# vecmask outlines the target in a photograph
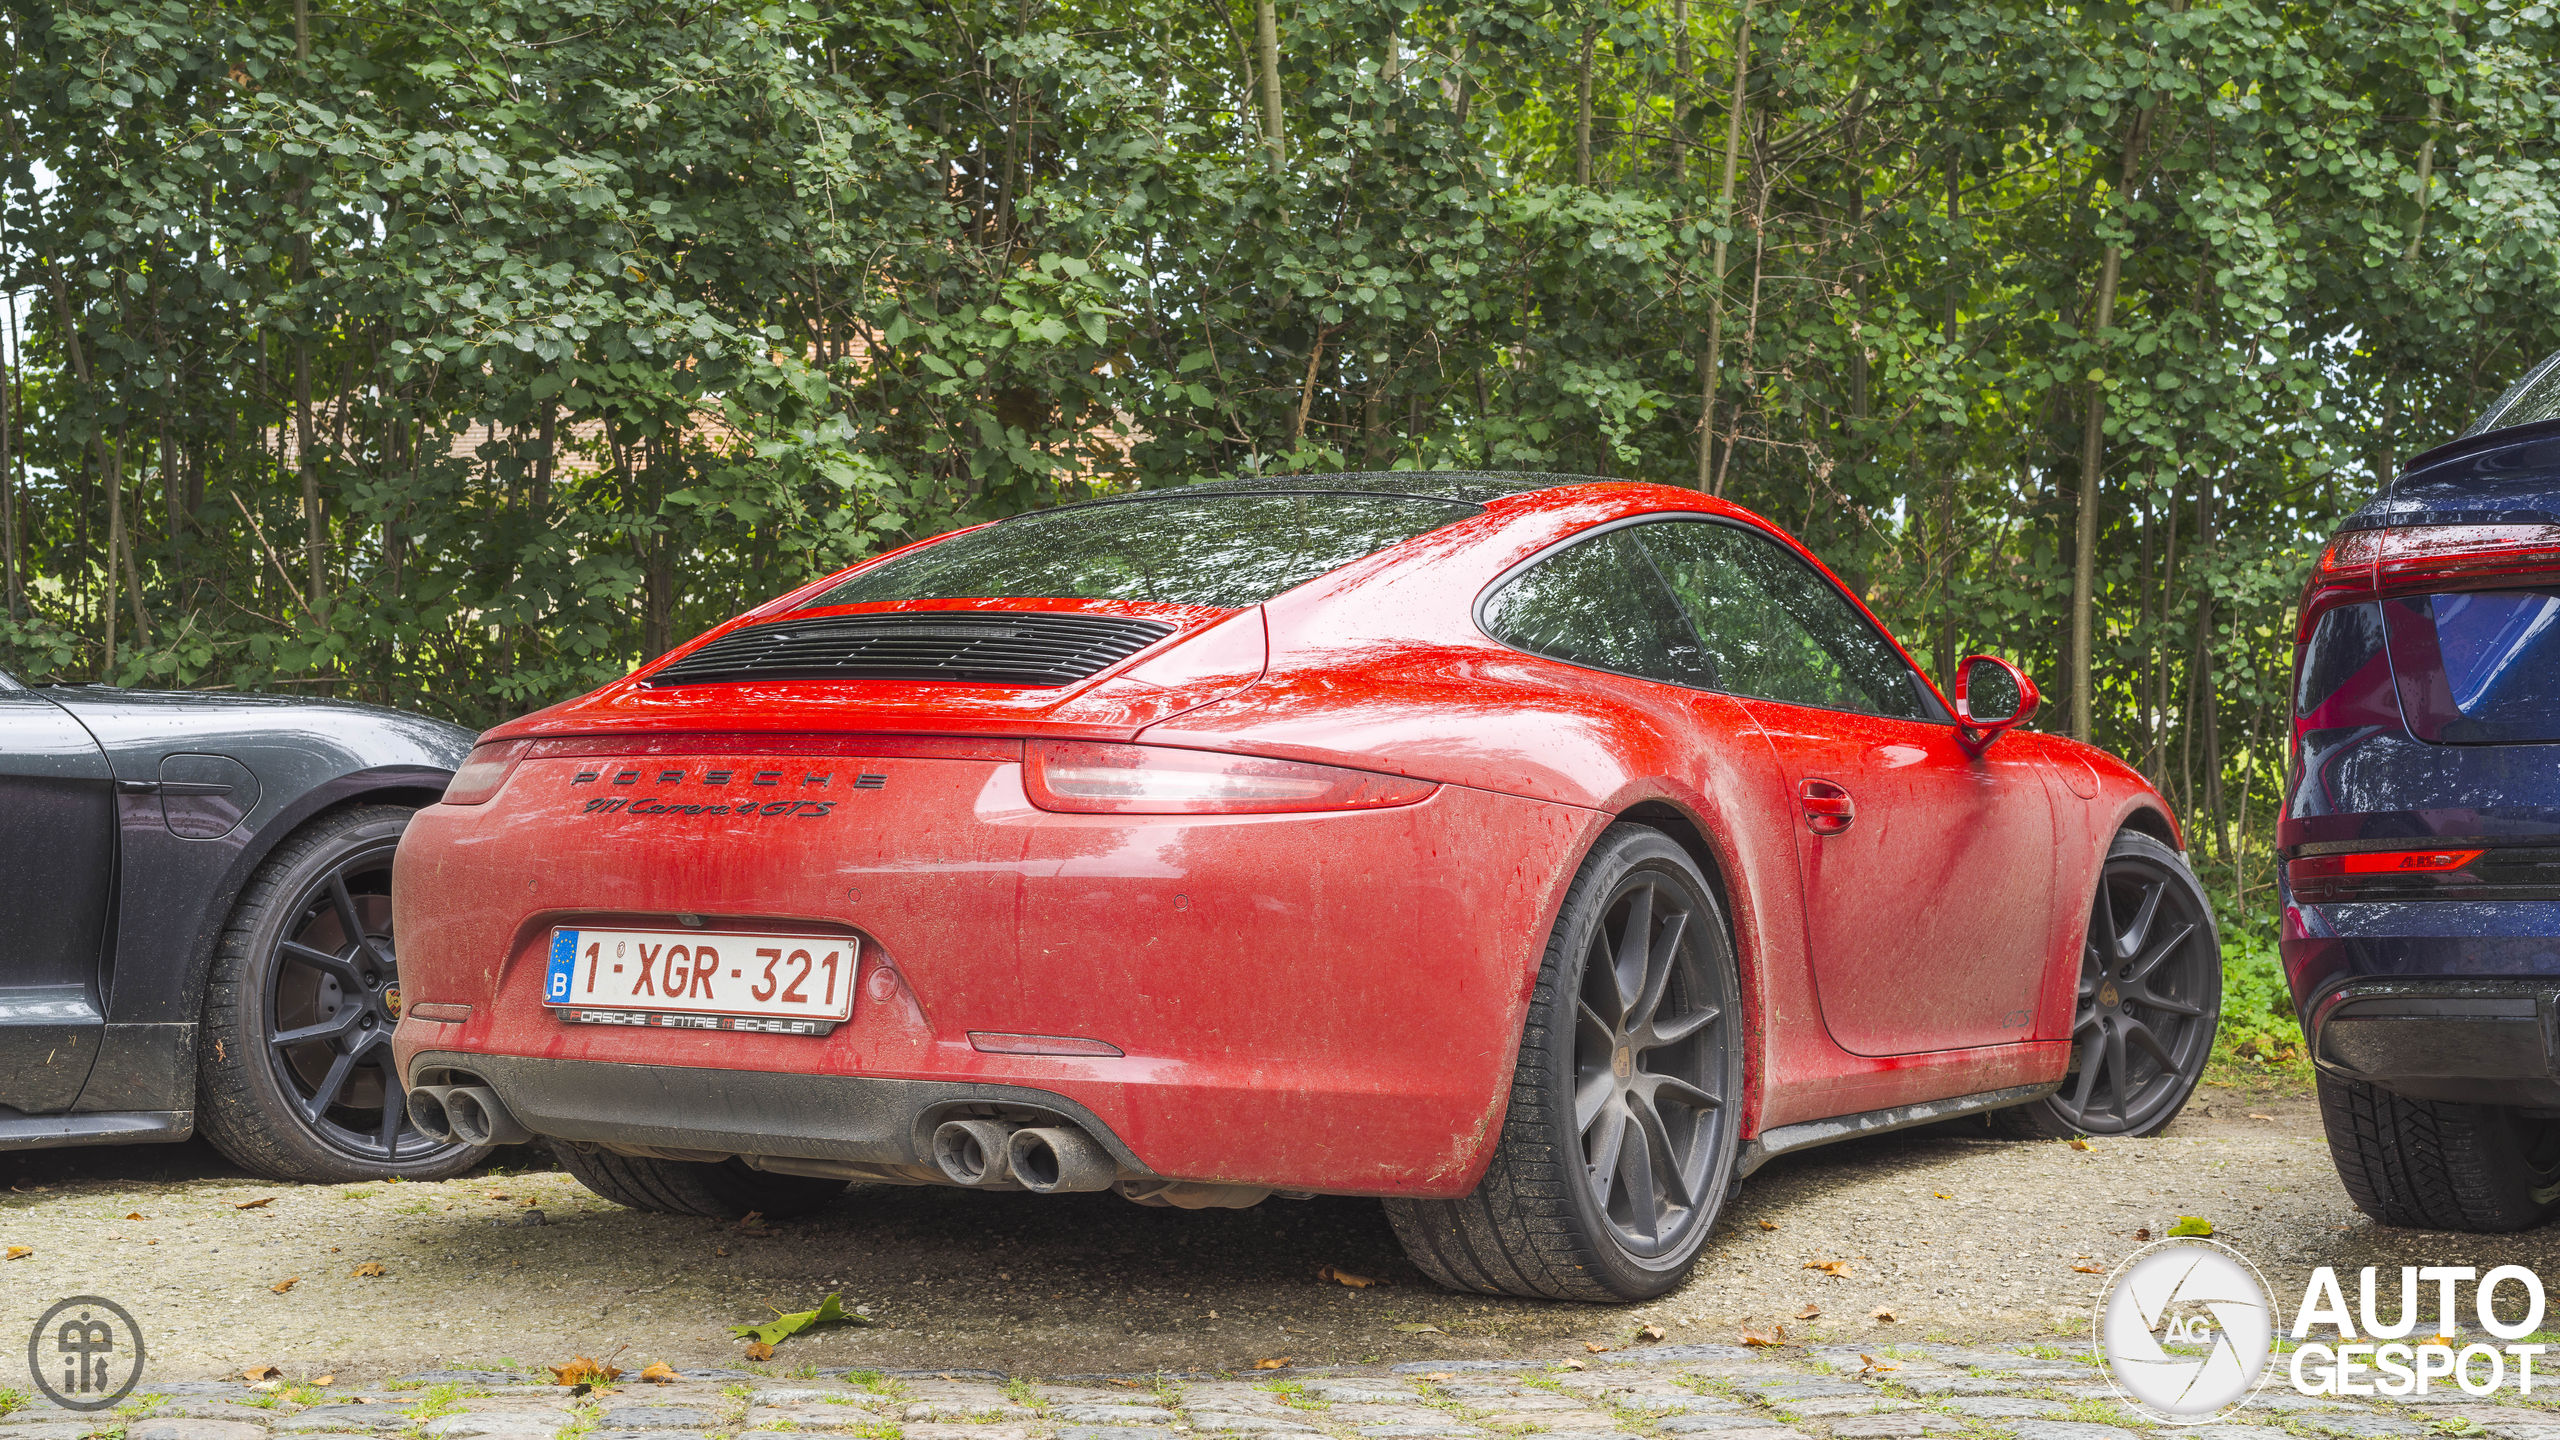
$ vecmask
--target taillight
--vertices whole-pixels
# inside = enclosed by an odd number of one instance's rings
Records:
[[[2475,849],[2428,849],[2308,855],[2287,861],[2285,879],[2296,903],[2322,904],[2364,900],[2407,899],[2481,884],[2480,878],[2463,872],[2486,851]]]
[[[2287,862],[2287,880],[2296,885],[2333,876],[2402,873],[2440,873],[2459,869],[2485,852],[2478,849],[2401,852],[2373,852],[2306,856]]]
[[[2308,641],[2321,614],[2338,605],[2372,597],[2374,561],[2382,549],[2384,530],[2363,530],[2343,533],[2333,538],[2323,550],[2303,590],[2298,607],[2297,643]]]
[[[2377,589],[2392,590],[2414,585],[2560,571],[2560,524],[2466,524],[2402,527],[2382,531],[2373,582]]]
[[[531,740],[478,744],[453,775],[442,798],[442,804],[475,805],[486,802],[499,791],[515,764],[532,745]]]
[[[2560,570],[2560,524],[2455,524],[2353,531],[2337,535],[2324,549],[2301,596],[2297,640],[2308,640],[2320,614],[2338,604],[2416,588],[2478,588],[2472,582],[2515,576],[2547,575]]]
[[[1237,814],[1384,808],[1418,803],[1436,791],[1435,783],[1317,764],[1155,746],[1036,740],[1026,745],[1024,777],[1027,796],[1041,809],[1074,813],[1163,814]]]

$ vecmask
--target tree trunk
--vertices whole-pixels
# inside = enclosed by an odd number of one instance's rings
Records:
[[[297,343],[295,355],[294,419],[297,451],[296,455],[306,526],[306,551],[309,595],[307,603],[313,615],[325,623],[328,603],[325,581],[325,531],[314,448],[309,372],[310,358],[307,344]]]
[[[1276,15],[1276,0],[1256,0],[1257,43],[1259,52],[1258,78],[1262,89],[1264,135],[1270,172],[1275,180],[1282,175],[1287,158],[1279,72],[1279,42]]]
[[[1717,470],[1714,453],[1716,397],[1720,386],[1724,285],[1728,255],[1728,235],[1739,160],[1748,81],[1751,22],[1754,0],[1743,0],[1735,25],[1733,82],[1731,87],[1726,144],[1715,222],[1718,230],[1712,246],[1708,332],[1701,372],[1702,413],[1699,422],[1697,489],[1713,493]]]
[[[1582,34],[1577,71],[1577,93],[1575,139],[1575,184],[1587,187],[1591,182],[1591,138],[1593,95],[1593,68],[1597,26],[1586,26]]]
[[[2106,390],[2103,379],[2091,381],[2083,437],[2073,577],[2070,672],[2072,735],[2085,743],[2093,743],[2094,562],[2103,461]],[[2089,335],[2093,345],[2103,345],[2104,332],[2110,328],[2123,257],[2120,244],[2110,243],[2104,252]],[[2147,104],[2138,114],[2125,147],[2117,196],[2129,197],[2155,109]]]
[[[1937,496],[1938,596],[1938,623],[1934,657],[1940,685],[1953,689],[1957,638],[1951,598],[1952,575],[1959,558],[1954,539],[1954,504],[1957,461],[1954,424],[1942,423],[1940,436],[1941,466]],[[1943,323],[1943,345],[1951,361],[1958,342],[1960,297],[1964,287],[1958,277],[1951,275],[1947,285]],[[1951,243],[1960,218],[1960,168],[1958,152],[1951,145],[1945,160],[1947,186],[1946,201]]]
[[[111,536],[111,559],[120,549],[127,596],[135,623],[135,635],[138,646],[147,649],[151,642],[151,627],[143,596],[144,585],[130,535]],[[120,441],[110,452],[109,479],[111,487],[111,531],[120,530],[122,475],[121,457],[123,447]]]
[[[649,538],[645,564],[645,601],[643,641],[644,661],[653,659],[672,648],[672,613],[674,597],[674,549],[663,529]],[[642,446],[647,479],[647,493],[653,515],[659,512],[665,487],[661,471],[662,451],[654,443]]]
[[[1675,183],[1686,181],[1687,128],[1690,116],[1691,95],[1695,85],[1689,0],[1674,0],[1674,80],[1670,148],[1670,175]]]
[[[2436,131],[2443,118],[2443,103],[2441,95],[2430,95],[2428,104],[2429,132],[2421,147],[2416,169],[2418,211],[2411,224],[2408,243],[2404,255],[2404,262],[2415,262],[2420,254],[2429,206],[2434,152],[2436,145]]]
[[[0,568],[5,570],[5,591],[0,591],[0,600],[6,603],[0,617],[12,622],[19,618],[21,589],[17,519],[17,486],[12,464],[18,409],[18,347],[14,324],[15,306],[7,310],[7,363],[0,365]]]

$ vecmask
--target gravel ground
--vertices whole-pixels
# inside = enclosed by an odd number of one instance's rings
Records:
[[[699,1367],[743,1364],[728,1326],[810,1307],[832,1290],[874,1323],[794,1337],[780,1360],[793,1366],[972,1367],[1022,1374],[1235,1370],[1285,1356],[1301,1367],[1588,1352],[1658,1323],[1674,1343],[1733,1343],[1747,1328],[1814,1345],[2053,1340],[2078,1354],[2103,1272],[2178,1215],[2200,1215],[2262,1268],[2287,1312],[2312,1265],[2525,1263],[2551,1273],[2558,1230],[2485,1238],[2382,1230],[2351,1209],[2332,1170],[2308,1099],[2209,1087],[2166,1135],[2143,1141],[2004,1143],[1963,1122],[1847,1143],[1774,1161],[1743,1187],[1689,1285],[1654,1304],[1623,1308],[1454,1295],[1432,1286],[1404,1261],[1375,1202],[1331,1198],[1202,1213],[1138,1207],[1109,1196],[1042,1197],[883,1187],[857,1188],[821,1214],[748,1233],[733,1225],[629,1212],[591,1195],[558,1170],[491,1172],[435,1185],[275,1186],[245,1178],[203,1145],[33,1151],[0,1158],[0,1244],[34,1252],[0,1264],[0,1344],[64,1295],[98,1294],[122,1303],[146,1330],[156,1379],[209,1379],[258,1361],[362,1383],[428,1367],[560,1360],[576,1353]],[[1317,1278],[1327,1265],[1378,1281],[1356,1289]]]

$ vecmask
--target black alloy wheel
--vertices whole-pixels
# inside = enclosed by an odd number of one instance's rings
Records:
[[[1690,932],[1700,919],[1684,896],[1650,871],[1635,871],[1621,881],[1589,943],[1576,1005],[1574,1123],[1583,1154],[1585,1183],[1618,1241],[1630,1254],[1652,1257],[1677,1248],[1717,1198],[1705,1192],[1725,1114],[1724,1097],[1708,1089],[1721,1079],[1728,1029],[1715,1024],[1725,1007],[1700,973],[1700,958]]]
[[[1738,967],[1727,923],[1698,863],[1667,834],[1622,822],[1606,830],[1580,867],[1551,932],[1526,1018],[1503,1130],[1476,1190],[1457,1200],[1387,1200],[1386,1211],[1406,1254],[1431,1278],[1450,1289],[1603,1302],[1645,1301],[1684,1282],[1736,1183],[1743,1048]]]
[[[209,1138],[235,1161],[272,1178],[298,1180],[433,1178],[458,1173],[487,1155],[486,1148],[431,1140],[412,1125],[390,1047],[403,1004],[393,932],[390,891],[393,857],[410,811],[367,805],[323,816],[279,846],[243,893],[222,943],[207,996],[205,1041],[200,1054],[200,1119]]]
[[[265,1046],[280,1086],[289,1092],[301,1121],[333,1148],[363,1160],[388,1161],[435,1146],[407,1121],[405,1098],[391,1059],[391,1040],[402,1005],[391,929],[390,874],[395,843],[355,850],[304,881],[268,969]]]
[[[2071,1066],[2059,1091],[2048,1099],[2002,1114],[2010,1129],[2038,1135],[2144,1136],[2164,1129],[2190,1099],[2212,1049],[2221,1002],[2221,956],[2209,902],[2180,855],[2149,836],[2127,832],[2112,844],[2093,898],[2076,995]]]

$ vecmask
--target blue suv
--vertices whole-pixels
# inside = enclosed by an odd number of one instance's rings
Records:
[[[2291,761],[2281,828],[2284,962],[2315,1068],[2333,1163],[2357,1207],[2386,1225],[2440,1230],[2517,1231],[2560,1214],[2560,1067],[2554,1064],[2560,1009],[2560,355],[2551,356],[2499,399],[2456,441],[2414,457],[2384,494],[2355,513],[2326,547],[2299,603]]]

